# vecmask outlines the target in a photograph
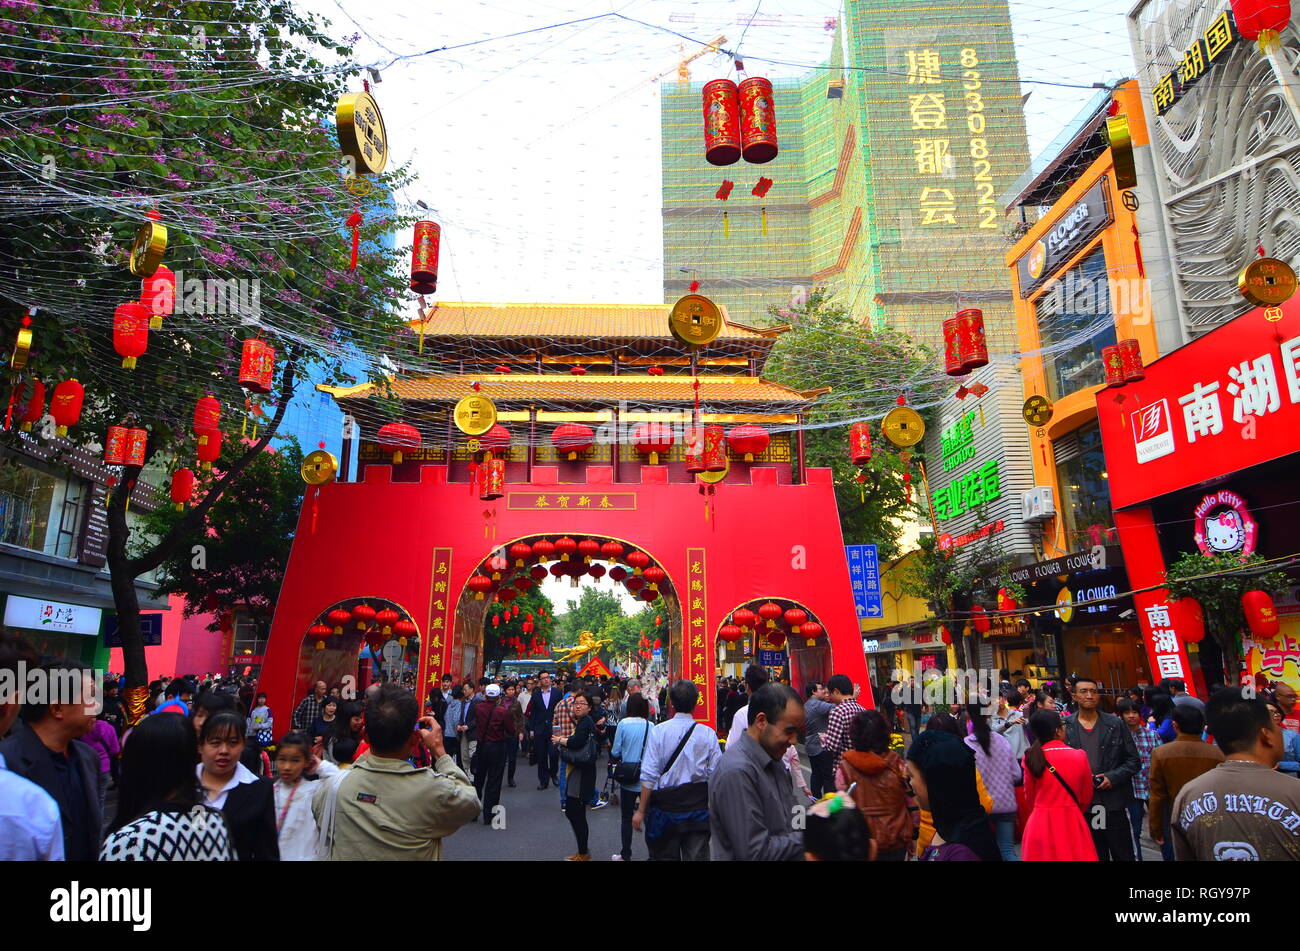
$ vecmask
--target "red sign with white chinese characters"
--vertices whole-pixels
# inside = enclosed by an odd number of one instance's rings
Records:
[[[1281,321],[1266,320],[1263,309],[1252,310],[1147,366],[1144,381],[1098,392],[1097,402],[1112,502],[1118,510],[1296,452],[1295,434],[1300,431],[1300,296],[1283,305]]]

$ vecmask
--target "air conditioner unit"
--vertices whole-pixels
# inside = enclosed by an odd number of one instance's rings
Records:
[[[1040,486],[1026,492],[1022,496],[1022,521],[1029,522],[1041,521],[1054,517],[1056,513],[1052,488],[1047,486]]]

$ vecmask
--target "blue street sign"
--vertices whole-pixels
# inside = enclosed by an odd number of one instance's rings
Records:
[[[879,618],[883,616],[883,604],[879,571],[878,551],[876,545],[852,545],[846,547],[851,585],[857,615],[859,619]]]

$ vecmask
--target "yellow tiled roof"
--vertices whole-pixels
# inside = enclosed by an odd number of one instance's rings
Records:
[[[521,303],[441,302],[423,311],[425,336],[449,337],[544,339],[566,338],[643,339],[672,339],[667,325],[671,304],[626,305],[603,304]],[[717,340],[762,342],[773,340],[789,327],[757,328],[731,321],[722,306],[725,328]],[[421,321],[417,319],[408,324],[417,334],[421,331]]]
[[[654,377],[635,375],[576,376],[564,374],[491,374],[487,375],[439,375],[393,380],[390,385],[392,395],[401,400],[455,401],[474,392],[473,383],[481,383],[480,392],[496,401],[576,402],[692,403],[696,394],[689,376]],[[751,403],[774,404],[806,403],[827,392],[828,388],[802,392],[757,377],[741,376],[699,376],[699,396],[702,403]],[[316,388],[339,399],[365,399],[374,393],[374,385],[369,383],[351,387],[333,387],[322,384]]]

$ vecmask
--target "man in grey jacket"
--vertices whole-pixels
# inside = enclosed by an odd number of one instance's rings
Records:
[[[1134,801],[1132,778],[1140,768],[1140,759],[1132,733],[1119,717],[1099,710],[1100,688],[1098,682],[1083,676],[1075,682],[1074,696],[1080,710],[1065,719],[1066,744],[1085,751],[1094,777],[1094,795],[1087,816],[1099,860],[1135,861],[1127,807]]]
[[[834,706],[829,701],[825,685],[817,682],[807,684],[804,706],[805,718],[805,748],[809,757],[811,769],[810,784],[812,795],[819,799],[827,792],[834,791],[833,754],[822,749],[821,736],[827,730],[829,716]]]

